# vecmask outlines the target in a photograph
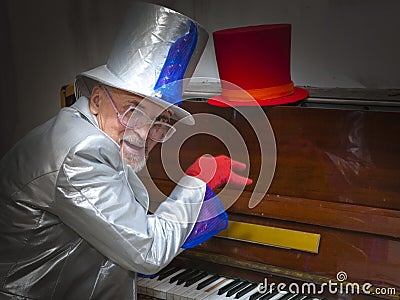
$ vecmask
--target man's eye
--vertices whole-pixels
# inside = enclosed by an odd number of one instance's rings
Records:
[[[129,114],[131,114],[136,111],[136,108],[131,106],[129,107],[127,107],[126,110]]]
[[[170,119],[164,116],[161,116],[157,117],[156,121],[157,121],[165,123],[169,123]]]

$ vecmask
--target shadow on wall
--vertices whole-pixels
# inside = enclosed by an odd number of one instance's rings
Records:
[[[60,110],[60,102],[59,95],[61,87],[72,82],[77,74],[100,65],[105,64],[114,41],[119,24],[125,13],[127,3],[138,0],[121,0],[117,1],[107,0],[63,0],[55,2],[51,0],[40,0],[40,10],[37,2],[6,0],[1,0],[0,5],[0,52],[2,59],[1,87],[0,96],[0,108],[3,113],[0,122],[1,137],[0,148],[0,158],[4,155],[12,146],[30,130],[51,118]],[[168,6],[174,5],[175,0],[160,0],[156,1],[144,0]]]
[[[2,71],[0,74],[0,110],[2,113],[0,119],[0,128],[1,132],[0,147],[0,157],[2,157],[11,146],[13,142],[13,138],[12,134],[15,130],[19,117],[17,110],[17,100],[16,102],[18,91],[16,81],[16,72],[14,64],[13,51],[9,28],[8,11],[8,1],[0,1],[0,57],[2,57]]]

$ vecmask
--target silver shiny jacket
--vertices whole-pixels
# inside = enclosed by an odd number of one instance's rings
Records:
[[[168,199],[164,201],[153,215],[147,214],[149,199],[145,188],[137,176],[124,167],[119,151],[119,146],[98,128],[96,120],[89,110],[87,98],[82,97],[71,107],[62,109],[57,116],[32,131],[0,160],[0,299],[136,299],[135,280],[136,272],[151,274],[165,266],[180,252],[180,248],[192,229],[200,209],[205,190],[205,184],[194,177],[183,177]]]

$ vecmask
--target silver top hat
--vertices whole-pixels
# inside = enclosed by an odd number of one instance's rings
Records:
[[[188,82],[187,78],[191,77],[208,41],[208,34],[202,26],[193,20],[171,9],[150,3],[134,2],[129,8],[125,20],[106,64],[80,74],[75,78],[75,97],[85,96],[89,99],[94,86],[101,83],[139,95],[150,99],[162,107],[173,111],[175,119],[180,119],[187,124],[194,124],[194,120],[190,113],[175,105],[181,103],[183,94]]]

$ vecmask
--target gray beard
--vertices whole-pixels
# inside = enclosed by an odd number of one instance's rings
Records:
[[[121,151],[121,153],[127,164],[131,166],[132,170],[136,173],[143,169],[145,167],[148,156],[147,150],[146,141],[142,140],[140,137],[135,134],[131,134],[127,135],[127,134],[120,140],[125,140],[135,145],[145,146],[144,153],[144,155],[139,155],[133,154],[128,151],[124,151],[124,147],[128,147],[122,142]]]
[[[124,153],[123,155],[125,160],[127,164],[131,166],[132,170],[136,173],[143,169],[145,167],[146,163],[147,157],[145,157],[129,154],[131,153]]]

